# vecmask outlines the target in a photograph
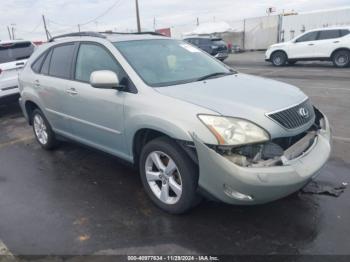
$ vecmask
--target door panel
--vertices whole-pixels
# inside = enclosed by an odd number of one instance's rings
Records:
[[[45,108],[45,114],[54,130],[60,132],[67,134],[71,133],[71,128],[69,120],[66,116],[66,110],[61,102],[65,100],[65,90],[69,81],[70,80],[64,79],[70,77],[69,73],[62,78],[52,76],[57,73],[53,70],[55,67],[50,65],[62,65],[60,60],[64,60],[64,67],[71,67],[72,56],[74,49],[74,43],[68,43],[70,44],[59,45],[48,51],[46,56],[40,68],[40,74],[35,74],[34,87],[37,90]]]
[[[308,42],[292,43],[290,47],[289,48],[288,58],[311,58],[315,57],[315,41],[311,41],[313,42]]]
[[[118,155],[125,151],[123,135],[124,129],[123,106],[124,108],[124,93],[111,89],[103,89],[93,88],[90,84],[72,81],[67,88],[63,104],[67,109],[71,123],[73,135],[77,139],[84,143],[89,144],[98,148]]]
[[[317,45],[315,51],[317,57],[330,57],[331,53],[337,48],[341,46],[342,42],[342,40],[340,37],[340,30],[322,30],[324,31],[320,31],[320,33],[318,37]]]
[[[122,84],[123,82],[124,72],[119,64],[111,54],[104,46],[94,43],[82,42],[77,53],[74,71],[74,77],[75,81],[71,81],[65,92],[66,99],[63,102],[71,121],[73,136],[82,142],[122,157],[125,152],[124,131],[124,98],[126,93],[111,89],[102,89],[92,87],[89,82],[91,73],[98,70],[109,70],[115,72],[118,76]]]
[[[288,57],[294,59],[301,58],[312,58],[316,57],[315,49],[318,32],[314,31],[315,32],[310,32],[303,35],[296,39],[296,41],[291,43],[288,49]]]

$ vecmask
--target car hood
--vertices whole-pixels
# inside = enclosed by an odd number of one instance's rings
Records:
[[[289,42],[282,42],[284,43],[279,43],[271,45],[270,48],[278,48],[286,46],[288,43]]]
[[[245,118],[253,121],[258,118],[265,117],[265,113],[289,107],[300,103],[308,97],[296,87],[280,82],[262,78],[239,73],[232,75],[174,86],[156,88],[157,91],[165,95],[191,103],[211,110],[223,115],[228,116]]]

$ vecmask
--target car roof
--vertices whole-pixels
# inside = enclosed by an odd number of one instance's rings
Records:
[[[29,40],[6,40],[4,41],[0,40],[0,45],[5,44],[21,43],[26,43],[28,42],[33,43]]]
[[[119,33],[111,32],[113,33],[107,32],[98,33],[96,32],[83,32],[79,33],[74,33],[65,35],[55,36],[48,42],[57,42],[78,41],[82,41],[87,40],[91,41],[99,39],[104,39],[111,42],[134,41],[138,40],[159,39],[169,39],[169,37],[163,36],[163,35],[152,32],[146,33],[148,32],[142,33]]]
[[[142,35],[132,34],[104,34],[106,35],[106,39],[112,42],[131,41],[136,40],[140,40],[157,39],[168,39],[169,37],[157,35],[146,34]]]
[[[308,30],[308,32],[317,31],[332,30],[350,30],[350,27],[348,26],[333,26],[331,27],[327,27],[317,28],[310,30]]]

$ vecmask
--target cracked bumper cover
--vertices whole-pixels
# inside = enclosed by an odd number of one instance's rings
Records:
[[[319,130],[313,143],[309,149],[296,159],[290,160],[288,164],[283,166],[263,167],[242,167],[235,164],[208,147],[194,134],[193,138],[197,152],[198,157],[200,174],[199,179],[199,186],[211,195],[217,199],[230,204],[241,204],[246,205],[257,204],[261,204],[279,199],[291,194],[299,190],[313,178],[323,166],[329,158],[331,150],[331,133],[328,121],[324,116],[325,125],[323,129]],[[249,196],[249,200],[243,200],[228,196],[223,190],[227,186],[241,194]]]

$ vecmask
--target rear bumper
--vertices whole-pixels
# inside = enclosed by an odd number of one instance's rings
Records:
[[[199,186],[217,199],[230,204],[241,204],[245,205],[260,204],[268,202],[282,198],[300,189],[319,173],[318,172],[323,166],[329,158],[331,150],[331,133],[328,121],[325,117],[325,128],[318,131],[315,139],[311,147],[299,157],[289,161],[288,165],[268,167],[242,167],[235,164],[205,145],[194,135],[193,137],[198,156],[200,173],[199,182]]]

